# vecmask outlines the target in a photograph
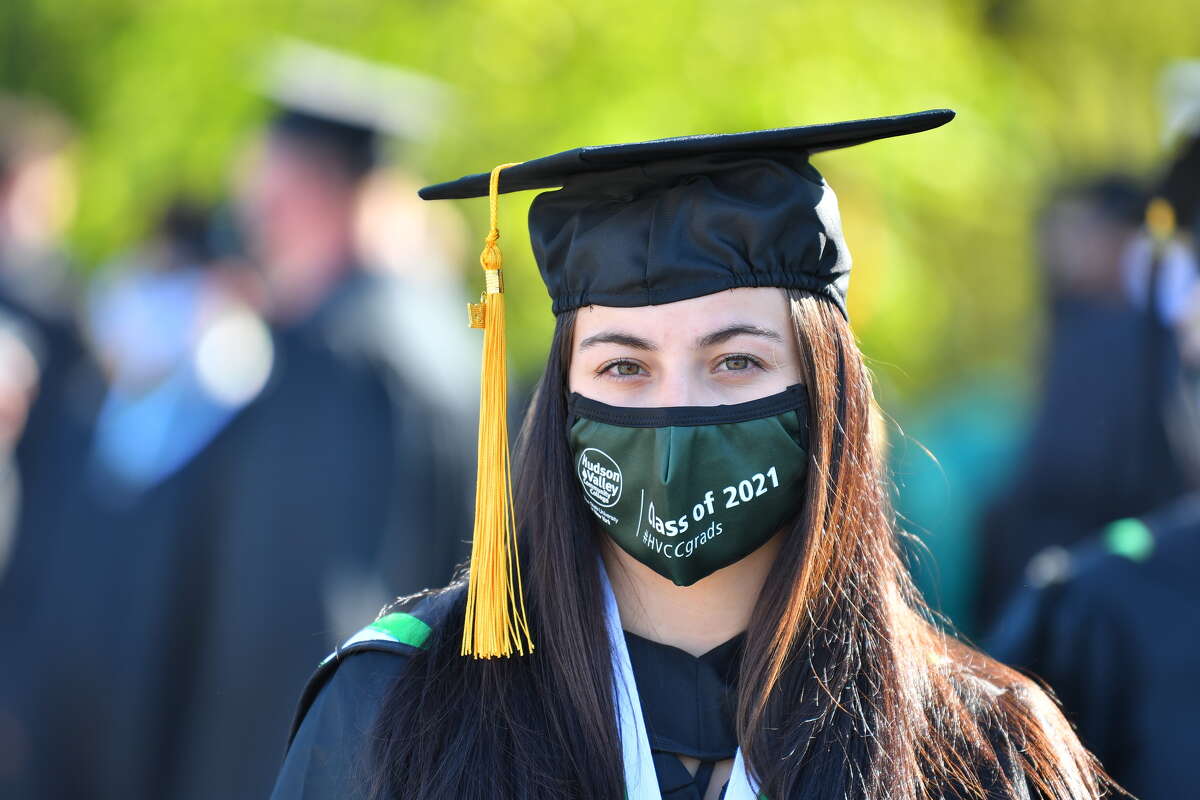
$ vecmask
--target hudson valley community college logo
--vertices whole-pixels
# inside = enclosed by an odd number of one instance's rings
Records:
[[[621,497],[623,480],[620,467],[608,454],[596,448],[586,448],[580,454],[577,464],[577,474],[590,499],[598,505],[607,508],[616,504]]]

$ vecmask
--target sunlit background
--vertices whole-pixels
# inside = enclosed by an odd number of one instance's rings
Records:
[[[993,367],[1019,374],[1031,340],[1036,280],[1030,262],[1030,217],[1050,185],[1082,171],[1118,169],[1149,175],[1165,155],[1156,89],[1159,73],[1170,59],[1195,55],[1198,39],[1186,0],[1108,4],[1102,12],[1085,0],[909,3],[663,2],[291,2],[7,0],[0,9],[0,81],[10,91],[38,94],[62,106],[78,127],[79,198],[69,241],[86,270],[146,233],[154,207],[181,189],[215,201],[227,191],[231,154],[269,107],[258,87],[266,50],[281,35],[294,36],[424,73],[453,87],[453,106],[435,136],[404,149],[398,157],[432,182],[581,145],[810,123],[950,106],[960,114],[951,126],[928,136],[880,143],[818,160],[838,194],[857,262],[850,308],[865,351],[881,364],[881,375],[905,401],[934,397],[965,374]],[[550,322],[521,227],[529,197],[509,199],[503,209],[518,324],[513,332],[521,373],[535,375]],[[484,203],[466,203],[464,209],[480,233]]]
[[[0,5],[0,92],[55,107],[75,134],[50,163],[43,219],[62,224],[63,261],[87,300],[79,316],[108,322],[112,340],[90,334],[100,354],[155,324],[131,318],[119,292],[102,292],[138,259],[169,203],[179,198],[212,209],[231,253],[239,247],[231,210],[252,141],[280,101],[272,72],[281,42],[395,67],[395,82],[375,96],[375,113],[388,121],[390,174],[360,223],[377,259],[418,284],[424,271],[437,275],[451,307],[482,289],[475,256],[486,225],[486,200],[464,201],[434,210],[417,208],[416,187],[573,147],[843,120],[946,107],[959,115],[944,129],[817,156],[815,162],[837,192],[855,265],[849,298],[851,319],[877,380],[877,395],[889,417],[898,506],[906,528],[919,537],[917,578],[928,597],[963,633],[977,635],[973,593],[981,566],[976,534],[982,510],[1012,474],[1035,403],[1047,303],[1035,240],[1037,216],[1060,187],[1111,173],[1125,174],[1151,195],[1175,148],[1161,86],[1163,72],[1174,60],[1200,56],[1195,0],[1097,4],[1092,0],[962,0],[958,2],[623,0],[5,0]],[[501,199],[514,394],[523,397],[540,372],[553,322],[524,228],[531,192]],[[409,375],[422,375],[469,411],[476,391],[474,340],[429,310],[438,304],[409,305],[397,325]],[[197,369],[222,375],[211,382],[238,406],[261,390],[272,344],[261,326],[237,309],[197,349]],[[463,363],[456,373],[432,368],[437,361]],[[161,358],[169,360],[176,346],[163,338]]]

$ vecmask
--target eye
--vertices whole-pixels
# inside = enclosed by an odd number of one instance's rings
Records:
[[[743,354],[724,356],[718,364],[718,371],[744,371],[761,366],[759,362],[751,356]]]
[[[606,363],[596,370],[596,376],[609,375],[617,379],[628,378],[634,378],[646,373],[641,364],[628,360],[615,360]]]

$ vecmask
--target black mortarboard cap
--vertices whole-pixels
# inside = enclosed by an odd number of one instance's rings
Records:
[[[562,187],[536,196],[529,212],[529,226],[534,254],[552,299],[554,314],[589,304],[630,307],[668,303],[735,287],[769,286],[807,290],[828,295],[844,313],[851,259],[843,237],[835,195],[808,158],[812,154],[939,127],[954,118],[954,111],[942,109],[897,116],[729,134],[690,136],[637,143],[578,148],[508,167],[499,175],[499,192]],[[481,173],[420,189],[420,197],[431,200],[487,196],[489,173]]]

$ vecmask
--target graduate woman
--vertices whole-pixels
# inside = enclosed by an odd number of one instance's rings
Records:
[[[868,376],[847,321],[845,298],[851,264],[832,191],[809,161],[810,154],[938,127],[954,116],[946,110],[897,117],[574,150],[423,189],[426,199],[491,196],[492,226],[482,258],[488,293],[471,310],[472,324],[485,330],[475,535],[469,581],[399,604],[325,661],[305,693],[274,798],[603,799],[1090,798],[1103,794],[1104,778],[1051,701],[1029,680],[940,633],[929,623],[898,555]],[[508,467],[503,364],[504,300],[496,228],[498,193],[556,187],[534,199],[529,219],[534,251],[558,318],[548,364],[523,425],[511,474]]]

